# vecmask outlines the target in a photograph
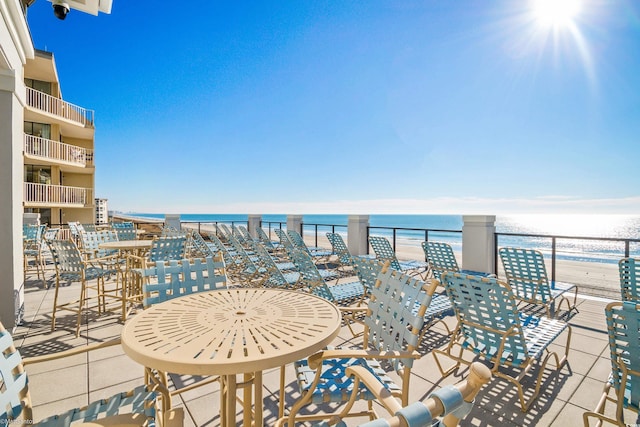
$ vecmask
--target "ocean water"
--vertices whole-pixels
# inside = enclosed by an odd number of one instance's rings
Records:
[[[549,236],[556,236],[556,251],[558,259],[610,263],[616,263],[625,253],[625,239],[629,239],[630,256],[640,257],[640,216],[624,215],[514,215],[514,216],[496,216],[496,231],[498,235],[498,246],[512,246],[532,248],[542,251],[546,255],[551,253],[552,240]],[[428,239],[448,242],[457,251],[461,251],[461,232],[464,220],[461,215],[370,215],[370,234],[393,238],[394,228],[397,241],[403,241],[416,245],[425,240],[425,230],[428,230]],[[303,215],[304,233],[313,233],[316,228],[321,235],[331,230],[346,235],[348,215]],[[210,214],[181,214],[181,221],[209,223],[215,222],[238,223],[246,223],[248,215]],[[270,222],[272,228],[286,225],[286,215],[262,215],[262,221],[266,228]],[[128,215],[141,218],[164,219],[164,214],[129,213]],[[528,236],[509,236],[503,234],[523,234]]]

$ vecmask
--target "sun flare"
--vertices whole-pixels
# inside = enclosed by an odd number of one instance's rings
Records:
[[[565,26],[571,24],[573,20],[579,13],[581,9],[581,0],[534,0],[533,7],[533,11],[538,21],[544,25],[561,26]]]

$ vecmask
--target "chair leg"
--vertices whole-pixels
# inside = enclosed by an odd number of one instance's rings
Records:
[[[82,315],[84,308],[85,301],[87,293],[86,286],[86,281],[82,279],[81,284],[81,290],[80,299],[78,305],[77,323],[76,332],[76,337],[79,337],[79,333],[82,320]]]
[[[58,304],[58,296],[60,284],[59,276],[60,275],[56,274],[56,281],[55,286],[54,299],[52,317],[52,324],[51,329],[52,333],[55,329],[56,325],[56,313]]]

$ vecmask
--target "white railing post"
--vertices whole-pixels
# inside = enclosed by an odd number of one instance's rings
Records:
[[[165,214],[165,218],[164,223],[165,227],[172,227],[176,229],[177,230],[181,230],[180,214]]]
[[[462,269],[494,274],[495,264],[495,255],[496,251],[495,244],[495,215],[463,215],[462,245]]]
[[[351,254],[355,256],[358,255],[363,255],[367,254],[368,248],[368,243],[367,236],[369,224],[369,215],[350,215],[348,218],[348,227],[347,246]]]
[[[257,228],[261,227],[262,216],[260,215],[259,215],[252,214],[248,215],[248,231],[251,237],[252,237],[257,240],[258,236],[256,230]]]
[[[302,226],[302,222],[303,216],[301,215],[288,215],[287,218],[287,230],[293,230],[298,232],[301,236],[303,235]]]

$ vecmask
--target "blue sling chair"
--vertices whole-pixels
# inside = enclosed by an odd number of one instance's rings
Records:
[[[309,254],[316,264],[327,264],[333,252],[330,250],[318,247],[309,247],[304,241],[304,240],[300,234],[294,230],[287,230],[286,233],[294,247],[294,248],[302,250]]]
[[[500,248],[499,253],[508,283],[519,302],[540,306],[544,308],[548,317],[559,316],[561,306],[566,305],[567,315],[571,315],[572,311],[578,312],[576,304],[578,288],[572,284],[548,280],[545,263],[542,253],[536,250],[508,247]],[[569,294],[573,294],[573,298],[569,298]],[[556,300],[560,301],[556,306]]]
[[[620,426],[633,425],[640,411],[640,351],[640,305],[635,301],[626,301],[622,302],[613,302],[607,305],[605,312],[609,344],[611,365],[612,369],[608,380],[605,384],[601,397],[594,411],[588,411],[583,414],[584,426],[588,427],[590,418],[595,419],[600,426],[605,421]],[[605,414],[605,407],[608,402],[615,404],[614,417]],[[636,413],[635,419],[625,421],[624,416],[625,408]]]
[[[128,391],[115,394],[110,397],[97,399],[84,407],[71,409],[57,415],[42,417],[34,420],[28,377],[23,366],[41,363],[49,363],[53,361],[82,354],[89,358],[89,353],[104,348],[120,344],[119,340],[108,341],[52,354],[23,359],[15,346],[11,335],[0,322],[0,425],[51,427],[69,427],[72,422],[82,422],[97,426],[132,425],[151,427],[159,426],[170,427],[183,426],[184,412],[182,408],[171,409],[169,405],[170,401],[168,390],[160,385],[149,386],[140,385]],[[93,395],[101,393],[92,391]]]
[[[271,240],[264,230],[260,227],[256,227],[256,232],[258,239],[265,247],[269,252],[277,252],[282,248],[280,242],[278,241]]]
[[[253,245],[254,252],[259,260],[259,265],[266,270],[266,273],[259,283],[260,286],[275,288],[294,289],[299,289],[300,273],[295,271],[295,264],[289,262],[283,263],[279,263],[274,260],[264,246],[260,243],[254,242]]]
[[[422,357],[416,350],[419,333],[436,284],[428,286],[423,282],[394,270],[386,263],[383,267],[369,298],[364,323],[363,343],[361,349],[340,349],[328,348],[294,364],[299,389],[301,396],[291,408],[288,417],[284,418],[285,387],[283,374],[281,376],[280,399],[280,423],[292,426],[297,422],[312,422],[331,419],[334,414],[316,413],[309,415],[300,415],[300,410],[307,405],[312,404],[352,402],[356,400],[364,400],[368,401],[366,410],[347,414],[342,413],[340,417],[365,416],[375,419],[375,411],[372,405],[377,396],[362,384],[354,391],[356,383],[346,370],[350,367],[361,366],[375,374],[389,393],[400,400],[400,406],[407,406],[409,401],[409,385],[413,360]],[[401,380],[400,386],[390,377],[378,360],[387,359]],[[417,302],[421,306],[416,314],[406,308],[413,307]]]
[[[640,263],[637,259],[631,258],[624,258],[619,261],[619,271],[621,294],[622,301],[640,301],[640,290],[637,285],[638,283],[637,279],[640,274]]]
[[[441,278],[454,310],[458,323],[448,345],[441,349],[434,350],[433,354],[439,369],[444,376],[451,374],[463,363],[469,363],[463,356],[464,349],[490,362],[493,375],[508,381],[517,387],[521,410],[525,413],[539,393],[546,365],[551,359],[555,362],[556,370],[560,370],[567,362],[571,336],[571,328],[568,323],[558,319],[535,315],[524,316],[519,311],[516,299],[509,285],[496,279],[450,272],[445,272]],[[521,379],[537,365],[539,370],[534,392],[526,401]],[[550,345],[566,331],[566,339],[563,356],[550,349]],[[437,355],[445,356],[456,362],[449,370],[444,370]],[[512,369],[521,372],[515,377],[508,374]]]
[[[226,288],[228,283],[225,264],[222,256],[219,252],[216,256],[212,257],[176,260],[153,262],[144,268],[134,270],[142,279],[142,300],[144,308],[186,295]],[[213,377],[202,380],[194,377],[186,376],[180,379],[192,383],[182,387],[178,387],[170,392],[170,396],[185,392],[197,387],[217,381],[218,377]],[[167,373],[145,368],[146,383],[157,383],[168,389]]]
[[[391,264],[391,267],[399,271],[422,278],[424,281],[428,274],[428,264],[423,261],[412,260],[406,261],[399,261],[393,248],[389,242],[385,237],[375,236],[369,236],[369,243],[373,249],[377,259],[382,262],[389,260]]]

